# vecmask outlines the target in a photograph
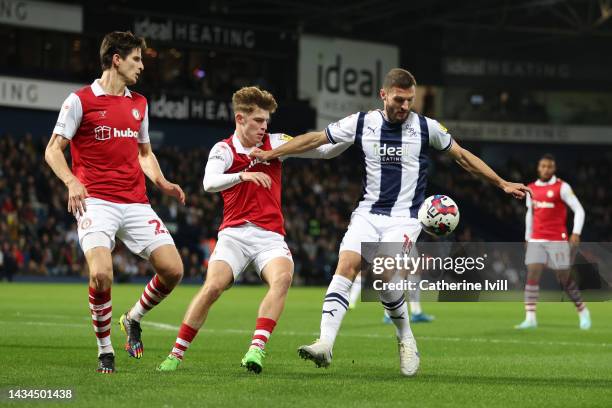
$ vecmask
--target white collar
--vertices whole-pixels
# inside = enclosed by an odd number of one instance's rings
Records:
[[[539,180],[541,179],[536,180],[535,185],[538,186],[544,186],[551,185],[555,183],[556,183],[557,179],[555,175],[554,175],[546,182]]]
[[[232,141],[235,149],[237,153],[242,154],[246,154],[248,155],[253,149],[253,147],[245,148],[241,143],[235,132],[232,136]],[[260,147],[263,143],[261,142],[254,147]]]
[[[91,85],[91,87],[92,91],[96,97],[103,95],[106,95],[106,93],[103,89],[99,83],[99,79],[95,79]],[[127,87],[125,87],[124,94],[124,96],[132,98],[132,95],[130,91]]]

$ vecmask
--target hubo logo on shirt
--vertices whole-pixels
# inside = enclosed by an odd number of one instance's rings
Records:
[[[98,126],[94,129],[95,135],[95,139],[102,141],[108,140],[112,137],[117,138],[137,138],[140,132],[134,131],[131,128],[123,129],[112,128],[108,126]]]
[[[401,163],[402,156],[406,156],[410,154],[409,146],[405,145],[397,146],[377,143],[373,145],[374,155],[375,157],[379,157],[382,163]]]

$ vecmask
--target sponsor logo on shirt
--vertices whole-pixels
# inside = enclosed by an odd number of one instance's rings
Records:
[[[533,200],[533,204],[534,208],[555,208],[555,203],[553,202],[541,201]]]
[[[111,137],[116,138],[137,138],[140,133],[129,128],[125,129],[119,129],[100,125],[102,126],[97,126],[94,130],[96,140],[103,141],[111,139]]]
[[[374,152],[374,156],[380,158],[381,163],[400,163],[402,159],[402,156],[408,156],[410,152],[409,146],[405,145],[399,146],[390,146],[386,144],[379,145],[381,144],[377,143],[373,145]]]

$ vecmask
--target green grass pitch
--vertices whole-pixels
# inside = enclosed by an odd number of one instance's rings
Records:
[[[523,318],[523,306],[519,303],[424,303],[424,309],[437,317],[435,323],[412,325],[421,355],[421,369],[415,378],[400,377],[393,327],[381,324],[382,307],[374,303],[361,303],[346,316],[334,350],[334,360],[330,369],[316,369],[312,363],[300,360],[295,352],[298,346],[312,341],[317,336],[324,288],[291,288],[285,311],[268,345],[268,355],[261,375],[244,372],[239,363],[249,344],[263,287],[236,287],[228,291],[212,309],[208,321],[186,354],[185,360],[178,372],[161,374],[154,370],[171,349],[186,306],[198,288],[194,286],[181,286],[143,320],[144,356],[142,360],[130,359],[123,349],[124,338],[116,323],[120,315],[138,299],[143,285],[116,285],[113,289],[113,342],[117,355],[117,374],[102,375],[95,373],[97,349],[88,314],[86,285],[71,284],[2,284],[0,288],[0,350],[2,354],[0,377],[0,405],[21,407],[47,405],[81,407],[112,406],[138,407],[243,406],[282,407],[286,406],[473,407],[612,406],[612,303],[589,303],[594,327],[588,332],[580,332],[574,307],[568,303],[541,303],[538,307],[539,329],[519,333],[511,328]],[[6,398],[8,388],[73,388],[75,396],[71,402],[10,402]]]

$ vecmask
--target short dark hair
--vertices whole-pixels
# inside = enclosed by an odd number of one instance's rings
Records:
[[[549,160],[554,162],[556,161],[554,156],[550,153],[546,153],[541,156],[540,160]]]
[[[396,87],[403,89],[407,89],[413,86],[416,86],[416,81],[413,75],[409,71],[399,68],[394,68],[389,71],[385,77],[383,84],[383,88],[386,90]]]
[[[145,38],[136,36],[130,31],[123,32],[119,31],[115,31],[105,35],[100,48],[100,57],[101,67],[103,71],[111,68],[113,55],[118,54],[124,59],[135,49],[139,48],[143,51],[146,47]]]

